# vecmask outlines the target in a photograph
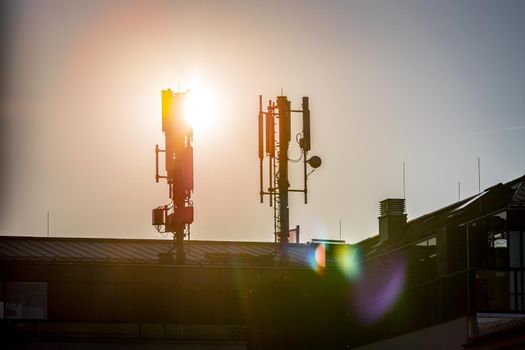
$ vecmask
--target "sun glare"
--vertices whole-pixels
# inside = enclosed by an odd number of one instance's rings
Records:
[[[200,133],[201,131],[205,131],[211,128],[213,123],[216,112],[216,102],[213,95],[209,90],[202,86],[198,85],[190,89],[186,98],[184,108],[184,115],[186,120],[193,128],[195,132]]]

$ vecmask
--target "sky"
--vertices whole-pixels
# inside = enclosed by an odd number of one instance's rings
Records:
[[[478,193],[478,156],[481,164],[481,189],[525,175],[525,1],[504,1],[242,1],[19,1],[2,2],[0,118],[0,235],[47,236],[47,211],[50,215],[50,236],[163,239],[151,225],[151,209],[168,202],[167,184],[154,182],[155,144],[163,145],[161,126],[161,89],[184,90],[197,84],[207,91],[210,100],[201,102],[211,110],[205,127],[194,128],[195,182],[193,240],[273,241],[273,212],[268,203],[260,204],[258,195],[257,118],[259,93],[267,100],[283,93],[300,109],[301,96],[309,96],[312,122],[312,155],[320,155],[324,164],[309,177],[309,203],[305,206],[299,193],[290,195],[290,226],[301,225],[302,242],[315,238],[342,239],[352,243],[377,234],[378,201],[403,195],[403,162],[406,168],[406,201],[409,220],[452,203],[458,200],[458,182],[461,182],[461,199]],[[293,188],[302,185],[301,168],[298,164],[290,176]]]

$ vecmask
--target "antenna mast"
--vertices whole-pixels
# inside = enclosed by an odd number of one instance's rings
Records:
[[[289,261],[288,249],[289,229],[289,203],[288,198],[289,192],[303,192],[305,204],[307,203],[307,178],[313,171],[321,165],[321,160],[318,156],[308,157],[308,151],[310,151],[310,114],[308,97],[302,97],[302,110],[291,110],[291,103],[286,96],[278,96],[275,101],[269,100],[265,112],[262,106],[262,94],[259,98],[258,133],[258,151],[260,167],[260,202],[263,203],[265,194],[270,197],[269,205],[274,207],[274,236],[279,248],[279,260],[281,265],[288,265]],[[303,130],[298,136],[297,141],[302,151],[303,168],[304,170],[303,189],[291,189],[288,177],[288,151],[291,138],[291,113],[301,113],[303,117]],[[264,182],[263,169],[264,160],[267,156],[269,165],[268,172],[269,185],[266,192],[263,187]],[[308,174],[308,165],[313,168]]]
[[[478,193],[481,193],[481,173],[480,162],[480,158],[479,156],[477,160],[478,176]]]
[[[168,253],[170,262],[172,258],[172,251],[175,250],[175,264],[185,264],[184,237],[189,237],[190,231],[190,225],[194,219],[194,210],[191,195],[193,191],[193,130],[190,124],[184,119],[184,103],[190,92],[174,93],[170,89],[162,91],[162,129],[165,135],[165,149],[161,150],[157,144],[155,148],[156,162],[156,173],[155,178],[157,183],[162,178],[166,178],[169,188],[170,203],[152,210],[152,223],[159,232],[169,232],[173,234],[174,245]],[[159,153],[165,153],[165,161],[166,175],[159,175]]]
[[[403,162],[403,199],[406,199],[406,190],[405,173],[405,162]]]

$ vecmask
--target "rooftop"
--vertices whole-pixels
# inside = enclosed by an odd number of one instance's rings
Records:
[[[159,264],[159,254],[168,252],[173,246],[172,240],[87,238],[27,237],[13,236],[0,236],[0,261],[80,262],[89,263],[116,263]],[[404,233],[397,239],[379,243],[379,236],[374,236],[357,243],[363,255],[368,256],[388,250],[424,238],[432,233],[436,228],[451,224],[458,224],[506,209],[525,209],[525,175],[505,184],[498,184],[489,188],[477,195],[457,202],[408,222]],[[278,247],[272,242],[192,241],[185,241],[186,264],[203,265],[274,265]],[[321,242],[302,244],[289,244],[290,265],[300,267],[309,266],[314,247]]]

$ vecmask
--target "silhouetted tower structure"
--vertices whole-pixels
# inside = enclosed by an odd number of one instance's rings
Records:
[[[291,110],[291,103],[286,96],[278,96],[275,101],[269,100],[265,112],[263,108],[262,96],[259,97],[258,134],[258,146],[260,165],[260,200],[263,204],[264,195],[269,195],[270,199],[269,203],[274,209],[274,235],[279,247],[279,259],[281,265],[287,265],[289,261],[288,248],[289,226],[289,203],[288,198],[289,192],[304,192],[304,200],[306,205],[308,199],[307,180],[310,174],[321,165],[321,160],[318,156],[308,157],[311,143],[310,136],[310,114],[308,97],[302,97],[302,110]],[[303,176],[303,189],[290,189],[290,183],[288,177],[288,152],[291,139],[291,113],[301,113],[303,118],[303,125],[302,132],[297,135],[296,140],[300,146],[304,172]],[[269,187],[264,191],[264,158],[268,158],[268,173]],[[314,169],[308,173],[308,165]]]
[[[189,92],[175,93],[168,89],[162,91],[162,130],[165,135],[165,150],[160,150],[157,144],[155,148],[156,162],[156,183],[161,178],[166,178],[169,188],[169,197],[171,201],[169,204],[153,209],[152,214],[152,223],[159,232],[169,232],[173,234],[174,246],[168,253],[167,259],[169,263],[172,259],[172,250],[175,249],[175,264],[184,264],[185,260],[184,243],[184,238],[190,236],[190,226],[194,218],[194,210],[191,198],[194,186],[193,177],[193,130],[190,124],[186,121],[184,107]],[[165,162],[166,176],[159,175],[159,153],[165,153]]]

